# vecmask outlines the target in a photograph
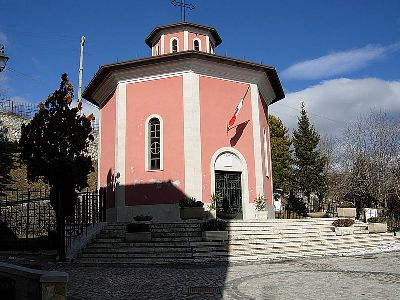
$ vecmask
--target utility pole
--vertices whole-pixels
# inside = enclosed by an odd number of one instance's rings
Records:
[[[82,88],[83,70],[83,54],[85,41],[85,37],[83,36],[81,37],[80,46],[80,58],[79,73],[78,92],[78,102],[81,102],[82,100]]]

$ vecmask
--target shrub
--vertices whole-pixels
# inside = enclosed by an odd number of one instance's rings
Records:
[[[387,220],[383,217],[372,217],[367,220],[369,224],[370,223],[385,223],[386,221]]]
[[[196,199],[195,198],[185,197],[179,201],[179,205],[181,208],[186,207],[203,207],[204,205],[205,204],[201,201],[196,201]]]
[[[222,201],[222,197],[220,193],[215,193],[217,194],[212,194],[211,199],[211,204],[209,205],[209,209],[212,210],[216,210],[217,206],[217,203]]]
[[[255,207],[257,211],[260,211],[265,210],[266,206],[265,200],[264,196],[260,194],[256,199],[255,202]]]
[[[179,206],[182,207],[194,207],[196,201],[195,198],[185,197],[183,198],[179,201]]]
[[[151,221],[153,217],[148,215],[138,215],[133,218],[136,221]]]
[[[341,208],[353,208],[355,207],[353,203],[345,201],[343,202],[341,202],[339,206]]]
[[[150,230],[149,224],[139,223],[131,223],[127,225],[126,229],[128,233],[143,232],[149,232]]]
[[[332,225],[336,227],[349,227],[353,225],[355,221],[353,219],[345,218],[343,219],[338,219],[333,222]]]
[[[226,222],[222,220],[216,219],[212,219],[206,222],[201,225],[202,231],[225,231],[226,229]]]
[[[195,207],[203,207],[204,205],[205,204],[201,201],[195,201],[194,206]]]

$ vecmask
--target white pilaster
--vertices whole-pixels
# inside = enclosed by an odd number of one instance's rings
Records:
[[[210,53],[210,40],[208,35],[206,35],[206,47],[205,52]]]
[[[252,117],[253,131],[254,151],[256,187],[257,196],[261,194],[264,194],[262,165],[263,166],[262,158],[262,154],[261,131],[260,124],[259,101],[259,97],[258,88],[256,84],[250,84],[251,97]]]
[[[117,221],[119,221],[121,216],[120,210],[125,208],[125,186],[126,182],[125,177],[125,158],[126,126],[126,83],[118,83],[117,87],[116,96],[116,130],[115,139],[116,137],[115,146],[115,173],[117,186],[115,192],[115,204],[117,212]]]
[[[98,128],[98,138],[97,165],[97,174],[98,172],[97,178],[98,181],[97,188],[99,191],[102,186],[101,185],[101,176],[100,178],[101,172],[101,148],[102,150],[101,145],[102,135],[101,137],[102,129],[101,123],[102,121],[102,109],[99,109],[99,113]]]
[[[161,35],[160,41],[161,45],[161,51],[160,49],[161,53],[160,53],[161,55],[165,54],[165,35],[163,35],[165,34]]]
[[[188,47],[189,41],[189,36],[188,31],[185,30],[184,33],[184,51],[186,51],[190,48]]]
[[[191,72],[189,73],[183,74],[183,97],[184,119],[184,148],[185,170],[185,190],[186,194],[201,201],[203,200],[202,191],[202,179],[201,156],[201,145],[200,122],[200,110],[199,87],[199,75]]]

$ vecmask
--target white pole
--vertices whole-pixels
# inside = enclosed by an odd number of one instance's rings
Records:
[[[83,53],[85,41],[85,37],[83,36],[81,37],[80,50],[80,58],[79,73],[78,92],[78,102],[81,102],[82,100],[82,88],[83,70]]]

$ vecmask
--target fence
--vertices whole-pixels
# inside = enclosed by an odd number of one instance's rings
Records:
[[[20,102],[9,99],[0,99],[0,111],[13,114],[24,117],[29,118],[33,118],[33,117],[38,110],[37,105],[35,105],[31,103]]]
[[[0,250],[26,250],[49,249],[56,249],[56,216],[53,208],[50,203],[49,191],[28,191],[12,190],[0,192]],[[65,233],[66,239],[66,247],[70,246],[72,240],[79,235],[86,233],[87,227],[96,223],[105,221],[105,199],[104,193],[86,191],[78,194],[78,199],[75,208],[74,214],[66,219]]]

